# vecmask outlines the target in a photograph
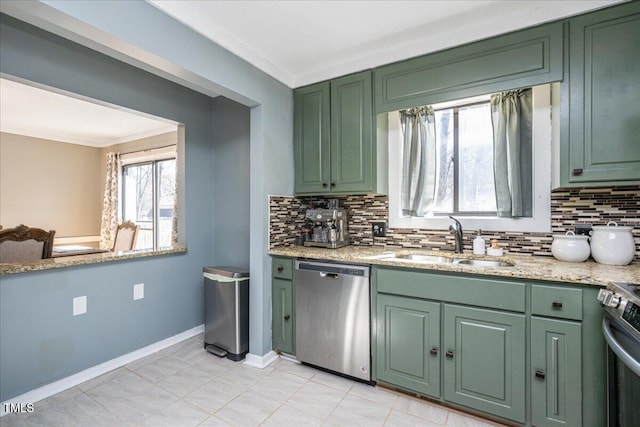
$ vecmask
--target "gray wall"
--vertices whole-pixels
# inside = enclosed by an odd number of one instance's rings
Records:
[[[214,101],[214,146],[215,154],[212,166],[215,172],[214,187],[214,215],[213,219],[215,232],[214,247],[215,259],[218,264],[248,268],[250,263],[250,163],[250,108],[223,97],[216,97]]]
[[[212,120],[213,102],[211,98],[14,20],[3,15],[0,24],[0,68],[2,72],[185,124],[186,204],[186,240],[189,253],[56,270],[0,276],[0,400],[2,401],[197,326],[203,323],[202,284],[202,267],[213,260],[213,227],[214,171],[211,166],[214,156]],[[72,317],[72,298],[84,295],[88,298],[88,313]],[[132,289],[135,283],[145,283],[145,299],[133,301]]]
[[[72,1],[0,2],[3,12],[126,62],[206,94],[217,93],[251,108],[251,122],[250,245],[251,294],[250,299],[250,354],[261,356],[271,351],[271,301],[270,278],[271,259],[268,254],[268,198],[270,194],[288,195],[293,193],[293,94],[291,89],[145,2],[139,1],[105,1],[96,2]]]
[[[201,197],[213,193],[214,172],[211,167],[213,154],[209,136],[211,117],[192,111],[189,102],[182,104],[181,87],[141,94],[136,84],[128,85],[127,91],[111,79],[96,79],[114,72],[109,66],[106,73],[94,65],[96,53],[46,35],[33,36],[30,31],[19,31],[10,38],[5,37],[3,24],[0,64],[2,71],[129,107],[186,122],[186,214],[188,254],[99,266],[3,277],[0,285],[1,325],[0,374],[3,378],[1,400],[45,384],[202,323],[201,292],[201,267],[216,263],[212,243],[215,238],[212,222],[214,197]],[[293,91],[244,61],[145,2],[104,1],[98,2],[47,1],[43,2],[1,2],[2,12],[204,94],[219,94],[250,107],[250,261],[251,283],[250,318],[250,353],[259,356],[271,350],[271,323],[270,260],[268,253],[268,194],[293,194]],[[97,283],[96,287],[129,299],[132,284],[145,280],[156,284],[162,303],[154,304],[142,322],[152,324],[129,331],[121,327],[120,310],[129,321],[134,317],[117,308],[120,300],[113,300],[112,312],[100,318],[100,328],[74,326],[85,316],[70,318],[71,297],[88,294],[93,287],[87,283]],[[56,369],[40,369],[39,364],[45,363],[47,343],[64,334],[71,334],[77,352],[102,340],[97,349],[58,358],[64,366]],[[46,296],[49,291],[56,293],[55,304],[66,307],[64,319],[51,328],[46,325],[52,314]],[[138,81],[146,88],[157,80],[136,77],[137,68],[123,66],[118,74],[123,78]],[[24,307],[19,314],[8,305]],[[81,57],[82,67],[72,65]],[[152,300],[145,298],[143,305],[149,306]],[[89,310],[94,299],[90,294]]]

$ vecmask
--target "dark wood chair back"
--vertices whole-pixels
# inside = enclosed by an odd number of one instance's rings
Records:
[[[22,224],[14,228],[0,229],[0,263],[27,262],[42,259],[51,258],[52,254],[55,230],[45,231],[44,229],[28,227]]]

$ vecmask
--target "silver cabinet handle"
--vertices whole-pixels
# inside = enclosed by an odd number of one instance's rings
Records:
[[[636,360],[620,345],[611,332],[611,328],[609,319],[603,317],[602,328],[604,337],[607,342],[609,346],[628,368],[632,370],[636,375],[640,376],[640,362]]]
[[[320,276],[324,278],[338,279],[339,278],[339,274],[335,273],[320,272]]]

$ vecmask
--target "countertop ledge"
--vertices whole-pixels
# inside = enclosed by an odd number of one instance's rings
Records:
[[[295,246],[271,248],[268,254],[277,256],[347,262],[435,271],[450,272],[503,277],[599,286],[606,286],[608,282],[613,281],[640,283],[640,263],[636,261],[626,266],[615,266],[600,264],[591,260],[579,263],[562,262],[550,257],[532,256],[508,254],[500,257],[484,256],[475,256],[471,254],[455,254],[451,252],[404,248],[360,246],[350,246],[337,249],[329,249]],[[391,253],[400,254],[416,254],[504,261],[514,263],[513,267],[485,267],[456,264],[427,264],[395,259],[377,259],[373,257]]]
[[[4,275],[47,270],[70,267],[74,266],[87,265],[150,257],[172,254],[186,253],[188,248],[182,247],[173,247],[156,250],[139,250],[116,252],[110,252],[86,255],[68,256],[23,263],[0,263],[0,276]]]

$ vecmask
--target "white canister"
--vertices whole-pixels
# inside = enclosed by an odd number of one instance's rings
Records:
[[[632,233],[632,227],[626,226],[619,226],[614,221],[610,221],[606,226],[593,226],[591,234],[591,252],[595,261],[599,263],[611,265],[626,265],[633,261],[635,254],[635,245]]]
[[[582,262],[589,258],[591,252],[588,240],[589,237],[584,235],[576,235],[573,231],[569,231],[564,235],[554,235],[551,249],[554,257],[560,261],[571,262]]]

